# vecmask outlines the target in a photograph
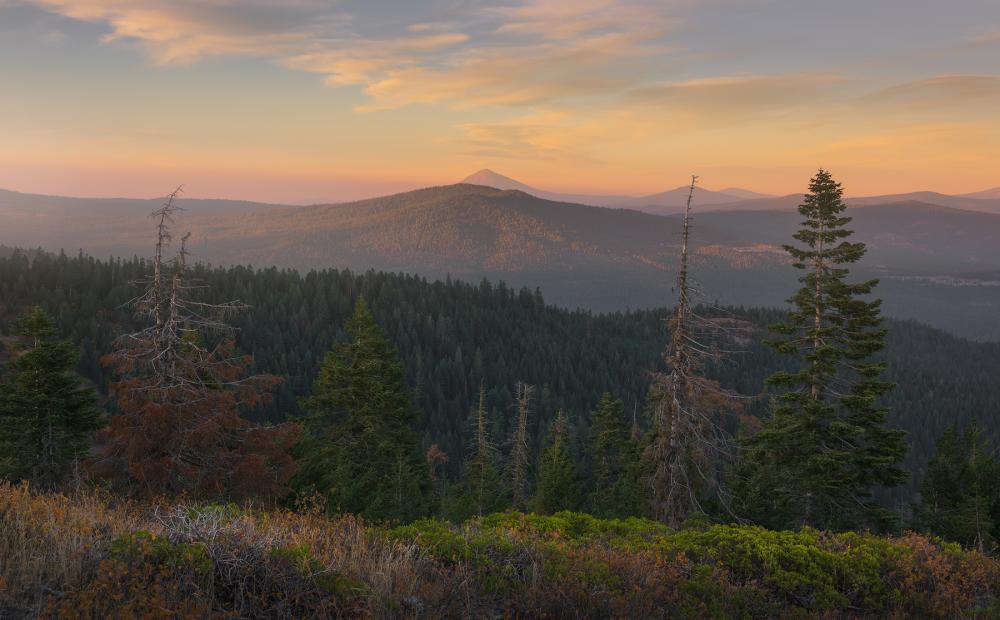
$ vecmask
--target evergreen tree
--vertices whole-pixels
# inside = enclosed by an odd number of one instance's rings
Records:
[[[248,370],[257,375],[277,375],[284,379],[273,389],[274,399],[238,410],[249,421],[278,423],[301,416],[299,398],[308,395],[320,363],[353,311],[357,295],[363,295],[390,342],[399,348],[408,386],[423,386],[416,425],[423,449],[437,443],[452,459],[440,468],[443,491],[451,492],[464,469],[469,443],[467,423],[476,406],[479,384],[506,386],[522,380],[540,387],[529,417],[529,445],[532,463],[537,461],[535,433],[561,409],[583,412],[597,403],[604,391],[625,395],[645,394],[654,378],[649,369],[662,366],[670,313],[664,308],[605,314],[569,311],[555,306],[525,305],[516,290],[500,284],[436,283],[401,274],[331,270],[301,273],[290,270],[192,265],[191,276],[206,286],[195,291],[199,301],[223,305],[228,300],[245,300],[249,305],[241,312],[226,315],[239,351],[254,352]],[[904,464],[912,471],[924,470],[939,436],[955,421],[963,429],[979,415],[981,433],[995,445],[1000,435],[1000,416],[983,416],[983,412],[1000,411],[1000,381],[996,381],[1000,349],[995,343],[968,341],[915,322],[887,320],[886,376],[899,386],[879,401],[891,409],[890,422],[906,427],[911,447]],[[120,333],[140,330],[149,321],[134,314],[128,302],[134,293],[128,283],[148,278],[151,263],[140,258],[101,260],[86,256],[0,250],[0,298],[8,309],[39,306],[49,311],[80,346],[79,374],[106,396],[114,369],[100,363]],[[709,319],[722,316],[728,333],[731,318],[748,321],[755,328],[738,347],[742,353],[723,364],[709,359],[703,375],[740,394],[759,394],[765,377],[778,370],[797,367],[794,358],[779,355],[760,341],[769,324],[786,319],[783,310],[752,308],[710,309],[694,305],[692,311]],[[507,436],[514,426],[495,413],[508,410],[513,398],[501,387],[487,394],[494,437]],[[161,453],[162,439],[184,438],[182,432],[138,440],[130,454],[146,462]],[[575,434],[589,434],[589,423],[570,430],[581,473],[590,482],[589,452]],[[915,501],[919,478],[890,489],[888,502]],[[748,427],[767,417],[767,401],[747,400],[744,420]],[[728,413],[713,420],[735,433],[735,419]],[[14,333],[8,313],[0,312],[0,331]],[[657,411],[641,406],[652,429]],[[455,367],[453,356],[461,348],[465,368]],[[241,431],[229,447],[242,449],[245,437]],[[202,330],[211,345],[220,339],[214,330]],[[117,461],[115,471],[127,471],[129,461]],[[255,473],[246,489],[259,492]],[[261,445],[275,445],[273,438],[261,438]],[[8,350],[2,350],[0,364],[5,366]],[[713,511],[709,497],[702,508]],[[243,451],[248,463],[253,451]],[[265,426],[253,433],[273,430]]]
[[[629,474],[634,470],[633,466],[638,456],[638,451],[631,439],[629,426],[624,413],[624,406],[621,400],[614,399],[606,391],[593,414],[590,447],[590,455],[593,460],[593,484],[590,502],[593,514],[604,517],[619,517],[633,515],[638,502],[635,496],[636,485]]]
[[[395,352],[374,321],[363,298],[359,298],[353,315],[347,325],[349,341],[335,345],[323,362],[311,394],[302,404],[309,414],[304,420],[306,435],[300,445],[301,463],[295,483],[300,492],[317,491],[325,495],[329,512],[359,514],[374,520],[411,520],[427,514],[430,479],[427,466],[419,452],[417,436],[411,427],[414,417],[410,394],[405,384],[403,370]]]
[[[994,548],[1000,528],[1000,464],[983,439],[977,424],[973,421],[960,436],[956,424],[949,428],[939,439],[935,453],[928,463],[926,476],[921,486],[922,502],[918,512],[918,519],[921,526],[942,537],[984,550]]]
[[[474,415],[474,429],[472,450],[465,466],[465,480],[455,497],[449,512],[451,517],[460,520],[473,516],[480,516],[504,509],[508,504],[501,476],[496,466],[497,450],[490,438],[489,425],[487,414],[485,389],[481,384],[478,405]]]
[[[559,410],[553,425],[551,444],[542,453],[539,460],[538,476],[534,501],[534,511],[543,514],[550,514],[560,511],[574,509],[578,504],[577,469],[571,450],[568,434],[568,421],[564,410]]]
[[[34,307],[20,321],[19,335],[23,342],[11,364],[11,375],[0,390],[0,476],[16,480],[26,480],[34,486],[50,489],[64,481],[78,462],[89,454],[91,435],[102,426],[102,417],[96,406],[96,393],[92,389],[84,387],[74,371],[79,355],[76,347],[67,341],[58,339],[54,320],[44,310]]]
[[[820,170],[810,183],[810,190],[798,211],[806,218],[794,238],[805,246],[785,246],[796,267],[807,272],[798,280],[804,285],[789,301],[795,306],[787,321],[772,327],[782,338],[770,344],[781,354],[804,358],[805,363],[798,371],[781,371],[769,377],[768,384],[780,391],[771,400],[771,413],[762,431],[746,440],[747,458],[740,468],[742,504],[747,516],[776,529],[806,525],[832,529],[849,529],[867,526],[886,527],[893,516],[874,501],[872,491],[874,486],[892,487],[907,477],[898,464],[905,454],[904,432],[885,429],[887,411],[878,400],[894,386],[880,378],[886,365],[870,358],[883,349],[886,335],[879,316],[880,300],[866,301],[877,280],[853,284],[846,282],[847,266],[860,260],[866,251],[865,244],[846,241],[852,232],[845,227],[852,219],[844,215],[843,189],[826,170]]]

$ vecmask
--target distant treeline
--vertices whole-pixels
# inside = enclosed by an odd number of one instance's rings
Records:
[[[301,416],[299,398],[308,394],[323,355],[344,336],[343,329],[359,295],[366,299],[376,320],[398,350],[418,409],[415,427],[424,449],[435,443],[450,457],[446,470],[456,475],[466,458],[472,430],[469,420],[481,386],[485,386],[491,434],[501,445],[512,436],[517,419],[514,392],[517,381],[537,387],[528,422],[530,461],[535,463],[560,408],[567,411],[575,453],[580,454],[588,437],[591,413],[605,391],[624,402],[627,415],[645,428],[645,400],[652,370],[662,367],[668,309],[600,314],[546,306],[540,291],[514,290],[501,283],[430,282],[421,278],[398,274],[328,270],[303,274],[288,270],[198,266],[194,274],[206,284],[207,301],[240,300],[251,308],[234,319],[239,349],[253,356],[252,371],[282,376],[273,402],[248,414],[256,420],[276,422]],[[894,495],[895,501],[908,502],[917,488],[938,437],[953,423],[963,427],[976,418],[984,437],[995,446],[1000,438],[1000,380],[1000,344],[970,342],[914,322],[888,321],[887,378],[899,385],[886,399],[892,425],[906,430],[910,448],[904,464],[914,475]],[[148,262],[138,258],[101,260],[82,255],[0,252],[0,333],[10,333],[13,318],[34,304],[54,314],[62,335],[80,346],[78,371],[106,395],[110,375],[100,362],[116,336],[138,326],[127,304],[138,292],[132,282],[150,273]],[[782,311],[771,309],[730,308],[722,311],[759,327],[738,353],[710,371],[726,387],[748,396],[762,396],[764,378],[789,364],[763,345],[767,325],[783,319]],[[764,416],[766,398],[749,401],[749,413]]]

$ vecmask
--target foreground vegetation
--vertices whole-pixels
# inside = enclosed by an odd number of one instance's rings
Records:
[[[603,520],[570,511],[550,516],[496,513],[457,526],[430,519],[395,528],[367,526],[355,517],[328,518],[315,511],[259,510],[238,506],[124,502],[90,492],[73,495],[42,494],[0,483],[0,616],[13,618],[402,617],[700,617],[711,618],[824,617],[992,617],[999,611],[1000,563],[987,556],[916,534],[892,538],[854,533],[834,534],[813,530],[776,532],[753,526],[691,524],[678,531],[645,519]]]

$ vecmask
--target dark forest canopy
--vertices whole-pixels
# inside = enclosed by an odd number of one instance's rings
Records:
[[[529,426],[532,461],[544,444],[558,408],[566,409],[577,453],[583,448],[589,428],[589,416],[605,391],[623,400],[628,414],[641,418],[650,371],[659,367],[666,338],[666,309],[597,314],[547,306],[539,291],[518,290],[485,281],[475,285],[450,280],[431,282],[419,277],[375,272],[359,274],[331,269],[302,275],[291,270],[198,267],[195,275],[204,281],[213,300],[237,299],[250,305],[249,311],[235,319],[238,347],[253,356],[252,371],[283,376],[273,404],[249,414],[255,419],[276,422],[301,415],[297,399],[308,394],[323,355],[344,336],[343,328],[360,294],[367,300],[377,321],[400,353],[409,386],[415,390],[416,428],[425,449],[436,442],[450,457],[449,468],[460,468],[471,433],[469,414],[475,407],[480,381],[486,386],[493,436],[501,444],[511,436],[516,418],[513,391],[518,380],[538,387]],[[1000,438],[1000,380],[1000,344],[971,342],[911,321],[888,321],[887,378],[899,386],[886,397],[891,426],[907,429],[910,448],[904,464],[913,474],[898,499],[906,502],[923,477],[922,471],[940,434],[955,422],[963,427],[975,417],[985,437],[995,446]],[[123,305],[136,294],[132,281],[147,273],[148,264],[139,258],[100,260],[86,256],[36,254],[32,260],[17,252],[0,259],[0,333],[10,334],[14,318],[28,306],[39,305],[54,315],[62,334],[81,347],[78,371],[105,393],[109,377],[99,361],[115,336],[134,326],[132,315]],[[749,396],[762,394],[764,377],[788,364],[761,344],[768,337],[766,326],[783,319],[780,310],[735,308],[726,311],[758,327],[739,353],[709,373],[733,390]],[[763,400],[751,401],[749,412],[763,416]]]

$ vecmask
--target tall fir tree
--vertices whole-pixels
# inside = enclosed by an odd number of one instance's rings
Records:
[[[945,431],[937,443],[936,451],[928,463],[926,476],[921,486],[921,502],[917,514],[920,527],[945,538],[982,551],[994,549],[1000,533],[1000,462],[984,440],[974,420],[961,435],[956,424]]]
[[[629,425],[625,415],[623,402],[605,392],[592,416],[590,447],[593,480],[590,501],[591,509],[595,515],[603,517],[624,517],[636,514],[640,500],[636,495],[639,489],[638,481],[633,478],[638,471],[635,465],[639,457],[638,448],[632,440]]]
[[[541,514],[550,514],[564,510],[572,510],[578,506],[578,484],[576,463],[572,454],[568,432],[568,420],[564,410],[559,410],[553,424],[551,442],[540,455],[536,491],[533,502],[535,511]]]
[[[316,491],[324,495],[330,513],[354,513],[377,521],[408,521],[427,514],[431,487],[427,465],[419,451],[417,436],[411,427],[415,418],[410,393],[404,382],[404,372],[396,353],[375,322],[364,299],[359,297],[352,317],[347,324],[348,341],[335,345],[322,363],[311,394],[302,404],[308,415],[304,420],[306,432],[299,446],[300,468],[294,482],[300,492]]]
[[[874,487],[892,487],[907,477],[899,464],[905,453],[904,432],[886,428],[886,411],[878,401],[894,386],[880,378],[886,365],[871,358],[884,348],[886,331],[881,327],[880,300],[866,301],[878,281],[847,283],[848,266],[860,260],[867,250],[863,243],[851,243],[842,187],[822,168],[813,179],[799,211],[805,220],[794,237],[802,246],[785,245],[797,268],[807,272],[798,280],[804,285],[790,300],[794,307],[786,321],[771,328],[782,338],[770,343],[777,352],[805,360],[800,370],[778,372],[768,378],[768,384],[778,392],[771,399],[771,413],[762,431],[745,440],[747,455],[738,472],[742,509],[748,517],[773,528],[808,526],[840,530],[864,527],[888,527],[894,516],[873,499]]]
[[[58,339],[54,319],[41,309],[34,307],[21,319],[18,332],[21,341],[11,365],[9,378],[0,389],[0,476],[15,480],[25,480],[41,489],[52,489],[67,479],[79,462],[88,455],[92,434],[102,426],[102,415],[95,405],[97,396],[93,389],[85,387],[74,371],[79,355],[77,348],[67,341]]]

